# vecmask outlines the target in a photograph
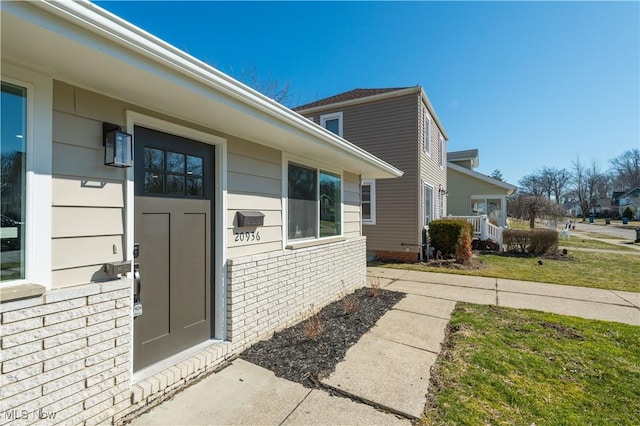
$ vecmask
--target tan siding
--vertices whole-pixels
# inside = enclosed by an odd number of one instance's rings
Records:
[[[343,235],[346,237],[356,237],[361,235],[360,224],[360,176],[352,173],[345,172],[343,175],[343,230]]]
[[[282,245],[282,185],[281,152],[247,141],[231,138],[228,145],[228,181],[227,241],[228,253],[229,258],[246,256],[281,249]],[[259,211],[265,215],[263,226],[252,228],[237,228],[236,214],[237,210],[248,210]],[[244,241],[236,240],[235,233],[252,232],[258,232],[261,240]]]
[[[53,141],[95,149],[104,153],[104,149],[102,143],[102,122],[100,121],[75,116],[67,113],[55,111],[53,113]]]
[[[430,146],[431,144],[431,154],[430,156],[425,153],[422,144],[419,146],[420,168],[420,180],[425,182],[433,187],[434,205],[434,218],[438,218],[440,213],[440,198],[438,192],[440,187],[446,190],[447,186],[446,154],[442,168],[440,167],[439,160],[440,151],[439,150],[439,139],[442,135],[437,125],[432,120]],[[422,117],[427,107],[420,101],[419,117],[420,129],[421,134],[420,139],[422,142],[424,132],[426,131]],[[419,206],[419,221],[422,222],[422,200]],[[447,207],[446,209],[447,200],[445,195],[444,200],[445,205],[443,213],[447,216]],[[446,140],[442,146],[446,153]],[[419,195],[420,199],[424,196],[421,190]]]
[[[104,166],[104,150],[95,149],[60,143],[53,143],[53,162],[52,167],[54,175],[63,176],[74,176],[87,178],[96,180],[105,179],[115,181],[125,181],[125,170],[119,168]]]
[[[120,181],[109,181],[97,179],[87,179],[66,177],[54,176],[52,180],[52,202],[53,206],[79,206],[102,207],[124,207],[124,182]]]
[[[401,178],[380,180],[376,181],[376,225],[363,226],[363,234],[367,236],[367,249],[402,250],[401,242],[416,244],[418,239],[418,210],[419,206],[417,198],[419,178],[417,172],[418,119],[417,114],[419,98],[417,94],[391,98],[363,104],[353,105],[340,109],[333,109],[329,107],[321,112],[313,112],[314,116],[334,112],[343,111],[344,138],[405,172]]]
[[[92,265],[103,264],[107,262],[118,261],[123,259],[123,238],[119,235],[114,236],[83,237],[75,238],[58,238],[52,240],[52,265],[54,270],[58,269],[71,268]]]
[[[52,214],[52,237],[57,238],[87,236],[108,235],[120,235],[124,234],[123,225],[122,209],[118,208],[93,208],[71,207],[54,207]]]
[[[87,283],[89,281],[94,281],[104,279],[108,277],[104,270],[104,264],[100,264],[98,265],[84,266],[82,267],[56,270],[52,271],[52,277],[53,287],[57,288],[83,284]]]

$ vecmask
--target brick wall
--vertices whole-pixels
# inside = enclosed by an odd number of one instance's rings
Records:
[[[387,251],[375,250],[375,256],[384,261],[397,261],[414,263],[420,260],[419,253],[413,252]]]
[[[365,285],[366,265],[366,238],[358,237],[344,241],[281,252],[228,260],[228,339],[235,345],[247,346],[255,341],[268,336],[274,331],[299,321],[310,314],[312,304],[316,311],[345,293]]]
[[[131,405],[131,349],[132,321],[131,313],[132,285],[129,279],[97,283],[50,291],[39,297],[0,303],[1,340],[0,395],[0,424],[25,425],[40,422],[44,424],[81,424],[90,425],[111,420]]]

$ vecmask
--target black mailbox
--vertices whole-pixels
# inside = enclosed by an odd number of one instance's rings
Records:
[[[260,212],[256,211],[238,211],[236,215],[237,219],[237,227],[254,227],[263,226],[264,222],[264,214]]]

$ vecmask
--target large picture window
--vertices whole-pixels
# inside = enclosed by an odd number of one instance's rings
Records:
[[[289,162],[288,169],[288,208],[287,212],[288,240],[294,240],[319,238],[342,235],[342,220],[341,179],[339,175]]]
[[[1,151],[1,216],[1,281],[25,279],[25,257],[26,187],[27,125],[27,89],[4,81],[1,85],[1,136],[2,140]]]

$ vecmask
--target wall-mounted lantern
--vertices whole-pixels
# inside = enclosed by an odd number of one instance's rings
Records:
[[[448,196],[448,191],[445,187],[444,189],[440,183],[438,191],[440,195],[443,195]]]
[[[108,123],[103,123],[103,144],[105,148],[104,164],[110,166],[123,168],[133,166],[133,140],[132,135],[122,131],[121,127]]]

